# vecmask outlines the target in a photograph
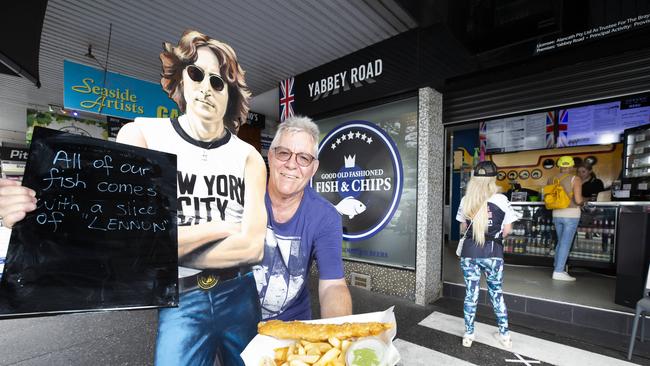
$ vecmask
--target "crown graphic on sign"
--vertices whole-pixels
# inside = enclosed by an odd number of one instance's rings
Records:
[[[352,155],[348,156],[344,156],[344,160],[345,168],[352,168],[356,165],[355,164],[356,155]]]

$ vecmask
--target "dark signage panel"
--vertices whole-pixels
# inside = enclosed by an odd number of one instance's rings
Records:
[[[0,160],[21,161],[27,161],[29,155],[28,148],[8,147],[0,147]]]
[[[175,155],[38,127],[34,133],[22,184],[37,191],[37,208],[13,228],[0,288],[0,316],[114,309],[175,306],[178,302],[177,277],[176,165]]]
[[[258,112],[249,111],[247,117],[246,123],[250,125],[255,128],[259,128],[264,129],[265,127],[265,116],[264,114],[256,113]]]
[[[107,122],[108,136],[112,138],[116,138],[119,131],[125,124],[131,122],[131,120],[115,117],[111,116],[107,116],[106,121],[107,119]]]
[[[302,74],[295,76],[295,113],[303,115],[311,115],[352,105],[367,101],[401,93],[413,89],[418,80],[417,49],[417,32],[408,32],[359,51]]]
[[[295,76],[295,113],[312,116],[361,103],[397,95],[416,90],[421,87],[427,86],[440,90],[448,78],[472,71],[474,66],[471,62],[471,56],[444,26],[433,26],[425,29],[417,29],[403,33],[299,75]]]

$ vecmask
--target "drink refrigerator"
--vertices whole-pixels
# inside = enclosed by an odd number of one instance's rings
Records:
[[[621,184],[619,192],[614,192],[614,197],[621,200],[646,201],[650,201],[650,124],[646,124],[638,127],[627,129],[624,132],[623,168]]]
[[[617,304],[633,307],[642,296],[650,257],[650,123],[635,128],[625,129],[624,135],[623,168],[620,187],[612,187],[613,197],[626,202],[619,202],[620,206],[616,265],[617,271],[617,278],[615,300]],[[624,193],[622,197],[616,192],[616,188],[620,188],[620,192]]]
[[[543,202],[511,202],[513,209],[520,214],[521,219],[513,223],[513,229],[510,235],[504,239],[503,245],[507,263],[512,264],[553,266],[557,237],[552,218],[552,211],[545,208]],[[616,252],[616,231],[618,211],[618,202],[592,202],[583,210],[574,240],[569,255],[567,265],[601,269],[610,274],[615,270]]]

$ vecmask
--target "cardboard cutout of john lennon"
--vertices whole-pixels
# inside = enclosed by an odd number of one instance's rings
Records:
[[[179,307],[160,309],[155,359],[156,365],[213,365],[217,359],[222,365],[244,365],[239,355],[256,333],[260,312],[255,282],[248,265],[261,261],[267,216],[264,204],[266,172],[263,160],[255,149],[235,136],[231,131],[237,120],[246,118],[250,95],[244,79],[244,74],[231,47],[196,31],[185,31],[177,46],[165,42],[161,57],[163,71],[161,82],[163,88],[178,105],[182,115],[178,118],[139,118],[123,127],[116,141],[176,154],[178,162],[178,202],[179,288],[180,292]]]

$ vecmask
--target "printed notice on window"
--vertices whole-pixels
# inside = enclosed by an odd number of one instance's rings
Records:
[[[0,316],[100,310],[175,306],[178,302],[177,279],[176,156],[169,154],[43,128],[35,128],[22,184],[37,191],[37,208],[13,227],[0,288]]]

